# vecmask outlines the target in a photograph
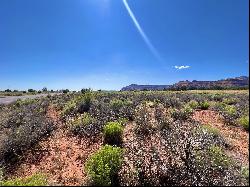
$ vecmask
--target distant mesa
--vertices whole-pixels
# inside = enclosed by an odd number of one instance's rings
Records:
[[[154,91],[161,90],[183,90],[202,89],[245,89],[249,88],[249,77],[247,76],[241,76],[239,77],[223,79],[215,81],[201,81],[193,80],[192,82],[187,80],[185,81],[179,81],[179,82],[172,85],[142,85],[132,84],[128,86],[122,88],[121,91],[137,91],[150,90]]]

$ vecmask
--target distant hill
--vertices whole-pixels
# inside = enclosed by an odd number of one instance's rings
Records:
[[[192,82],[187,80],[185,81],[181,81],[172,85],[142,85],[132,84],[128,86],[122,88],[121,91],[133,91],[152,90],[183,90],[202,89],[244,89],[249,88],[249,77],[245,76],[242,76],[234,78],[229,78],[216,81],[201,81],[193,80]]]

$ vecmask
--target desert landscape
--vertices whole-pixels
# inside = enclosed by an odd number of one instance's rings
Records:
[[[0,0],[0,186],[249,186],[249,0],[23,0]]]
[[[93,91],[86,89],[81,92],[52,95],[34,99],[19,100],[9,105],[1,105],[0,112],[0,133],[1,185],[130,185],[248,185],[249,164],[249,90],[218,91],[200,90],[192,91],[150,91],[116,92]]]

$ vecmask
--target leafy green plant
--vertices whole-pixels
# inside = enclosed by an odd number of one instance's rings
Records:
[[[108,186],[114,184],[116,174],[117,174],[122,163],[122,153],[123,153],[122,149],[118,147],[114,147],[109,145],[106,145],[103,147],[97,152],[88,159],[86,163],[86,169],[87,173],[93,181],[94,185],[103,186]]]
[[[238,119],[238,123],[248,131],[249,131],[249,116],[242,116],[242,117]]]
[[[108,122],[104,128],[104,134],[105,142],[107,142],[109,144],[116,145],[120,145],[122,141],[122,138],[123,128],[121,124],[117,122],[109,122],[109,124]]]
[[[34,175],[24,178],[19,178],[11,180],[2,181],[2,183],[0,180],[0,186],[46,186],[48,185],[47,180],[45,176],[46,175],[40,174],[34,174]]]

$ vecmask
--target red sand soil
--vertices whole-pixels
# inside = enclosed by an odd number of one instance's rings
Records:
[[[102,143],[102,139],[100,138],[94,143],[91,142],[85,139],[81,139],[76,137],[68,136],[64,128],[64,124],[59,120],[59,116],[56,110],[50,107],[48,111],[48,117],[50,117],[56,125],[57,129],[53,132],[52,136],[45,140],[40,142],[38,146],[40,150],[36,151],[30,151],[25,155],[25,159],[22,163],[17,170],[14,175],[18,177],[22,177],[29,176],[35,173],[39,172],[43,173],[47,175],[49,184],[54,185],[68,185],[72,186],[83,185],[87,183],[87,178],[86,174],[84,170],[84,165],[88,157],[99,149]]]
[[[219,129],[220,132],[223,137],[228,141],[231,146],[231,149],[227,151],[229,155],[230,155],[234,158],[239,161],[244,165],[248,165],[249,161],[249,133],[247,132],[243,129],[235,126],[231,126],[224,124],[221,116],[217,113],[213,111],[209,110],[205,110],[203,111],[196,111],[193,116],[193,118],[197,121],[201,122],[203,124],[208,124],[215,128]]]

